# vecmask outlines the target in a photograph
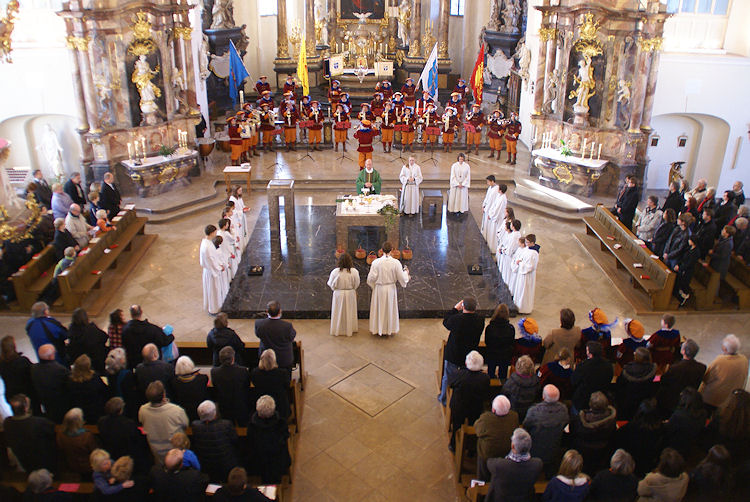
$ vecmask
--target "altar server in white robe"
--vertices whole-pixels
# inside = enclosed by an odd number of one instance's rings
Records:
[[[458,155],[457,162],[452,165],[450,179],[450,188],[448,197],[447,212],[463,213],[469,210],[469,199],[468,190],[470,186],[470,169],[469,164],[465,162],[465,155],[462,153]]]
[[[217,228],[213,225],[207,225],[204,231],[205,237],[201,242],[199,260],[203,270],[202,274],[203,292],[203,308],[213,315],[217,314],[221,308],[223,300],[221,293],[221,285],[223,270],[221,263],[220,255],[213,243],[213,239],[216,235]]]
[[[506,194],[507,190],[507,185],[501,183],[498,187],[498,194],[495,199],[493,204],[488,212],[487,234],[486,237],[491,252],[496,252],[498,244],[497,234],[497,230],[503,223],[506,214],[507,202],[508,202]]]
[[[235,205],[235,213],[241,216],[241,220],[243,227],[244,235],[241,236],[246,244],[249,240],[249,231],[247,223],[247,213],[249,212],[249,208],[245,206],[243,198],[242,198],[244,190],[240,185],[235,185],[232,190],[229,200],[233,201]]]
[[[509,270],[508,279],[506,283],[511,294],[512,295],[515,290],[517,280],[519,276],[518,272],[520,264],[525,248],[525,237],[521,237],[517,240],[518,246],[515,252],[513,253]]]
[[[230,200],[225,208],[222,212],[222,217],[230,219],[232,227],[233,228],[238,239],[238,247],[241,254],[244,250],[247,242],[244,236],[244,216],[239,213],[236,209],[234,203]]]
[[[539,254],[535,246],[536,238],[534,234],[527,234],[525,241],[525,246],[518,262],[516,282],[515,283],[513,293],[514,302],[518,308],[519,314],[528,314],[532,312],[534,307],[535,285],[536,272],[539,258]]]
[[[488,220],[487,215],[488,210],[494,201],[498,193],[494,175],[487,175],[486,180],[488,185],[485,197],[482,204],[482,213],[481,232],[486,241],[487,240],[486,231],[486,224]]]
[[[391,257],[392,245],[387,240],[382,247],[384,255],[373,261],[367,279],[367,283],[372,289],[369,325],[370,333],[382,336],[392,335],[399,331],[399,318],[396,282],[405,288],[410,278],[407,268],[402,268],[401,262]]]
[[[340,258],[337,266],[330,274],[327,284],[333,291],[331,314],[331,323],[330,334],[334,336],[343,335],[349,336],[358,331],[357,302],[356,290],[360,284],[360,278],[358,270],[354,268],[352,258],[348,253],[343,253]]]
[[[414,157],[409,156],[408,164],[403,166],[400,172],[399,178],[402,184],[402,189],[400,205],[400,210],[407,214],[416,214],[419,212],[420,200],[419,188],[423,179],[420,166],[415,161]]]
[[[220,276],[220,295],[221,301],[222,303],[229,289],[229,284],[231,281],[229,262],[230,257],[225,252],[222,247],[223,242],[223,238],[219,236],[217,230],[217,236],[216,234],[212,241],[218,254],[218,258],[220,262],[222,269]]]
[[[223,238],[221,249],[225,256],[229,266],[228,274],[230,282],[236,273],[239,261],[236,243],[236,237],[230,232],[231,222],[228,218],[223,218],[218,221],[219,227],[217,231],[217,235]]]
[[[510,287],[510,281],[512,270],[512,260],[519,247],[519,244],[522,237],[520,232],[521,226],[520,220],[514,220],[511,224],[511,230],[503,241],[503,246],[499,248],[498,263],[499,268],[503,281]]]

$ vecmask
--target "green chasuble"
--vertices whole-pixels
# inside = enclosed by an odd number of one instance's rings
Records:
[[[373,169],[373,173],[367,173],[366,169],[362,169],[359,173],[356,183],[357,189],[357,195],[363,195],[380,194],[381,190],[381,179],[380,175],[378,171]],[[365,186],[365,183],[369,181],[372,184],[370,192],[365,194],[362,190]]]

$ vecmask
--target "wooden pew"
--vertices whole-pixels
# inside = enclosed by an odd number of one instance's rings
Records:
[[[137,217],[134,210],[121,211],[111,222],[117,226],[116,230],[102,234],[88,243],[86,255],[79,256],[71,266],[58,276],[61,296],[65,311],[71,311],[81,306],[88,295],[94,290],[100,290],[99,295],[104,297],[92,311],[97,312],[104,307],[109,296],[114,294],[129,272],[137,263],[157,236],[153,235],[145,235],[144,229],[148,219],[144,217]],[[102,281],[107,281],[107,288],[101,288]]]
[[[599,238],[601,250],[608,252],[614,256],[616,267],[621,270],[625,270],[631,277],[631,281],[634,288],[642,290],[648,296],[651,310],[665,310],[669,308],[672,297],[676,274],[658,259],[651,258],[651,251],[636,244],[637,237],[631,232],[606,208],[601,204],[597,204],[594,215],[583,218],[587,234]],[[643,268],[634,268],[633,263],[641,263]],[[622,246],[615,250],[616,243]],[[642,274],[650,278],[641,278]]]
[[[468,486],[471,479],[475,479],[478,474],[476,468],[476,460],[473,467],[470,471],[464,471],[464,463],[467,458],[468,451],[466,447],[467,441],[471,437],[476,438],[476,432],[473,426],[465,424],[457,431],[456,435],[454,461],[454,469],[456,481],[460,484]],[[468,476],[468,480],[465,479],[464,474]]]
[[[489,490],[489,483],[469,488],[466,493],[470,502],[483,502]],[[534,487],[534,491],[537,496],[543,494],[548,483],[545,479],[540,479],[535,482]]]
[[[717,307],[716,301],[718,296],[720,282],[720,274],[709,266],[704,266],[697,264],[690,286],[693,291],[693,295],[695,299],[695,306],[696,310],[711,310]]]
[[[731,256],[729,271],[722,283],[725,286],[732,290],[738,299],[738,306],[740,310],[746,310],[750,309],[750,267],[735,256]]]
[[[50,244],[37,254],[27,263],[11,276],[18,303],[22,310],[29,311],[40,295],[51,282],[53,278],[54,269],[57,263],[55,246]]]

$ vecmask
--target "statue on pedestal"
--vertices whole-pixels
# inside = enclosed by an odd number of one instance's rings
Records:
[[[620,79],[618,83],[617,96],[617,105],[618,109],[617,116],[618,123],[626,129],[629,129],[629,105],[631,98],[630,83],[623,79]]]
[[[408,0],[401,0],[398,9],[399,9],[398,20],[398,37],[400,41],[400,45],[403,46],[409,45],[409,38],[408,34],[410,26],[411,12],[411,2]]]
[[[325,9],[324,0],[315,0],[314,10],[315,26],[315,33],[316,41],[324,45],[328,45],[329,35],[328,29],[329,19],[328,21],[329,16]]]
[[[202,36],[202,40],[198,56],[199,56],[199,75],[201,79],[205,81],[210,75],[209,64],[210,54],[210,50],[208,38],[204,33]]]
[[[579,69],[578,75],[574,77],[574,82],[579,86],[570,92],[569,99],[576,98],[576,102],[573,107],[574,111],[577,115],[585,115],[589,112],[588,99],[595,94],[595,81],[593,75],[593,68],[591,65],[591,57],[585,54],[578,62]]]
[[[527,47],[525,43],[525,35],[519,41],[516,47],[516,50],[513,57],[518,57],[518,63],[519,67],[518,74],[522,79],[525,85],[527,86],[529,77],[529,69],[531,61],[531,51]]]
[[[145,55],[140,55],[134,66],[134,70],[131,79],[136,86],[140,96],[139,106],[143,115],[141,124],[145,123],[151,125],[156,123],[156,115],[159,111],[155,99],[161,96],[161,90],[155,85],[151,81],[159,71],[158,65],[153,71],[150,67]]]
[[[40,145],[38,148],[41,152],[47,164],[51,169],[57,179],[61,179],[64,177],[63,158],[63,150],[61,146],[56,132],[52,125],[48,123],[45,126],[45,131],[44,136]]]
[[[233,0],[215,0],[212,10],[212,18],[211,29],[226,29],[235,27],[233,16]]]
[[[558,69],[554,69],[548,76],[547,87],[547,91],[548,99],[544,101],[542,108],[543,113],[550,114],[554,113],[554,105],[557,99],[558,92],[557,87],[560,82],[560,73]]]
[[[491,8],[490,19],[487,25],[487,29],[494,31],[498,31],[500,27],[500,4],[503,0],[491,0]]]
[[[520,4],[520,0],[506,0],[504,9],[502,13],[503,24],[499,31],[505,33],[517,33],[520,31],[518,25],[521,11]]]

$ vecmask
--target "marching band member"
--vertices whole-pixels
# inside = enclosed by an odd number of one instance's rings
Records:
[[[320,110],[318,101],[311,101],[311,107],[307,116],[307,120],[313,123],[308,126],[309,132],[309,143],[311,144],[314,151],[321,151],[317,144],[320,144],[321,140],[324,117],[322,110]]]
[[[505,127],[506,123],[503,119],[503,113],[499,110],[494,110],[491,116],[486,120],[489,127],[488,134],[488,140],[491,152],[488,158],[494,158],[495,151],[497,151],[497,158],[500,159],[503,137],[505,133]]]
[[[392,103],[393,109],[399,117],[403,114],[403,109],[406,105],[401,92],[396,92],[393,94]]]
[[[372,121],[374,120],[374,116],[372,112],[368,103],[361,103],[361,111],[358,113],[357,117],[360,122],[364,120],[368,120]]]
[[[401,91],[404,97],[405,105],[413,108],[415,106],[416,98],[416,87],[412,78],[407,78],[405,83],[403,85]]]
[[[336,106],[336,111],[333,115],[334,125],[334,144],[335,146],[334,151],[338,151],[338,146],[341,142],[344,153],[346,151],[346,140],[348,139],[349,117],[348,108],[340,102]]]
[[[283,86],[282,92],[283,92],[285,96],[287,92],[291,92],[295,101],[296,99],[296,88],[297,86],[291,74],[288,74],[285,82]]]
[[[378,135],[380,131],[371,128],[372,122],[368,119],[363,119],[360,124],[360,128],[354,133],[354,137],[359,141],[359,145],[357,149],[359,153],[359,163],[360,170],[364,169],[366,160],[372,158],[373,149],[372,144],[374,137]]]
[[[402,139],[402,150],[405,151],[409,150],[413,152],[413,148],[412,145],[414,141],[415,131],[415,118],[412,113],[413,111],[412,107],[407,106],[403,108],[403,114],[398,123],[403,127],[401,139]]]
[[[232,165],[239,165],[243,150],[243,144],[238,123],[240,116],[243,112],[238,112],[237,115],[227,118],[228,126],[228,135],[230,138],[230,144],[231,152],[230,156]]]
[[[475,148],[475,152],[478,156],[478,150],[481,140],[481,127],[484,122],[484,118],[483,114],[480,110],[480,104],[474,103],[470,112],[466,114],[465,126],[467,129],[467,134],[466,143],[467,147],[466,152],[469,153],[473,144]]]
[[[461,124],[459,117],[455,108],[448,106],[441,118],[441,126],[444,149],[445,152],[452,152],[452,148],[455,136]]]
[[[255,89],[260,99],[264,91],[268,91],[270,95],[271,90],[270,85],[267,81],[267,76],[262,75],[256,83],[255,85]]]
[[[387,80],[383,80],[382,82],[378,82],[375,87],[375,91],[382,93],[384,101],[388,100],[393,96],[394,92],[391,83]]]
[[[248,155],[259,156],[257,152],[257,146],[259,142],[259,135],[260,115],[257,109],[255,109],[251,106],[245,113],[245,123],[246,125],[245,130],[249,137],[249,148]]]
[[[370,109],[374,116],[380,116],[384,108],[385,103],[384,101],[383,94],[378,92],[373,95],[373,98],[370,103]]]
[[[461,93],[453,91],[451,94],[450,100],[447,102],[446,106],[450,106],[454,108],[458,116],[461,117],[464,115],[464,103],[462,99]]]
[[[461,97],[461,101],[468,101],[469,88],[466,84],[465,79],[459,78],[454,88],[453,92],[458,92]]]
[[[287,151],[296,150],[296,143],[297,121],[299,118],[299,114],[296,106],[293,100],[288,101],[284,111],[281,115],[283,119],[284,135]],[[292,96],[293,98],[293,93],[287,91]]]
[[[304,96],[302,96],[299,107],[299,115],[301,121],[308,121],[311,108],[310,102],[311,98],[308,94]],[[302,139],[307,139],[307,127],[303,127],[300,123],[300,131]]]
[[[278,115],[283,115],[287,108],[291,105],[293,106],[295,102],[294,99],[294,93],[291,91],[287,91],[283,93],[283,97],[279,105],[278,110]]]
[[[263,104],[267,104],[271,110],[275,107],[275,102],[271,95],[271,90],[263,90],[260,97],[256,103],[258,106],[262,106]]]
[[[396,121],[396,114],[390,101],[384,103],[384,108],[380,116],[382,120],[380,129],[381,133],[381,139],[383,147],[383,152],[390,152],[392,147],[394,130],[394,125]]]
[[[430,95],[429,91],[423,91],[422,96],[416,103],[415,116],[421,116],[427,111],[427,107],[430,103],[434,104],[434,101]]]
[[[348,93],[342,91],[340,97],[339,103],[343,104],[348,110],[352,110],[352,105]]]
[[[338,103],[340,99],[342,91],[340,87],[340,82],[337,80],[331,80],[331,86],[327,94],[328,99],[332,110],[335,110]]]
[[[268,103],[261,103],[261,111],[260,118],[261,120],[260,129],[262,133],[262,139],[264,146],[264,151],[269,151],[274,152],[273,144],[273,140],[275,128],[275,121],[276,115],[275,113]]]
[[[250,123],[251,111],[251,103],[245,102],[242,107],[242,113],[239,124],[240,132],[243,144],[243,152],[241,158],[241,162],[245,162],[251,154],[252,143]]]
[[[423,140],[423,151],[426,151],[428,141],[432,151],[437,142],[438,137],[440,133],[440,124],[438,115],[436,112],[436,108],[434,102],[430,102],[426,104],[427,108],[425,112],[421,117],[424,125]]]
[[[514,165],[516,163],[517,145],[517,141],[522,129],[522,125],[516,113],[511,113],[511,118],[509,123],[507,124],[505,138],[507,153],[507,163]]]

